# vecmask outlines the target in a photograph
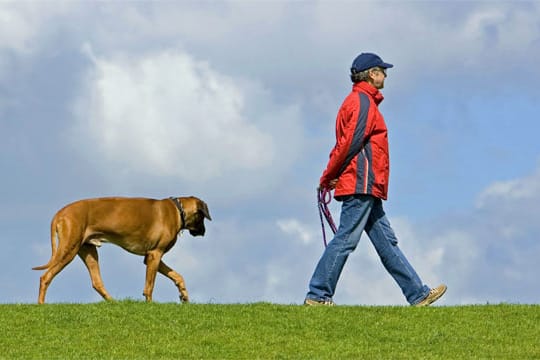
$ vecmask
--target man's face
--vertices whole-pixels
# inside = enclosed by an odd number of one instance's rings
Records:
[[[387,75],[386,74],[386,69],[376,67],[370,70],[370,79],[372,80],[371,84],[376,88],[380,90],[384,88],[384,82]]]

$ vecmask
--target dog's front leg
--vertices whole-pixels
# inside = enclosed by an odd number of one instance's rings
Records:
[[[148,302],[152,302],[152,295],[155,282],[156,275],[163,255],[163,252],[159,250],[152,250],[146,254],[144,262],[146,265],[146,280],[144,289],[143,294]]]
[[[185,303],[189,302],[189,298],[187,290],[185,285],[184,278],[178,273],[169,267],[161,260],[158,271],[173,281],[177,287],[179,291],[180,295],[180,300]]]

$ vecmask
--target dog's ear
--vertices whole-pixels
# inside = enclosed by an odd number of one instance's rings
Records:
[[[207,204],[203,201],[202,200],[199,202],[199,206],[198,211],[200,211],[204,216],[206,218],[209,220],[212,220],[211,216],[210,216]]]

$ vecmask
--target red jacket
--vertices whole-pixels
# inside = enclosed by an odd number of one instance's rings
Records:
[[[335,197],[356,194],[367,194],[385,200],[387,199],[389,172],[389,151],[387,135],[387,128],[383,117],[378,109],[378,105],[384,98],[377,88],[364,81],[353,85],[352,92],[347,96],[339,110],[336,121],[336,144],[331,152],[328,164],[320,180],[320,185],[326,187],[331,180],[339,179],[335,189]]]

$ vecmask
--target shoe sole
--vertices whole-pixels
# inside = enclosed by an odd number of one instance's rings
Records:
[[[307,306],[335,306],[335,304],[333,302],[331,303],[317,302],[319,301],[308,299],[307,298],[304,302],[304,305]]]

